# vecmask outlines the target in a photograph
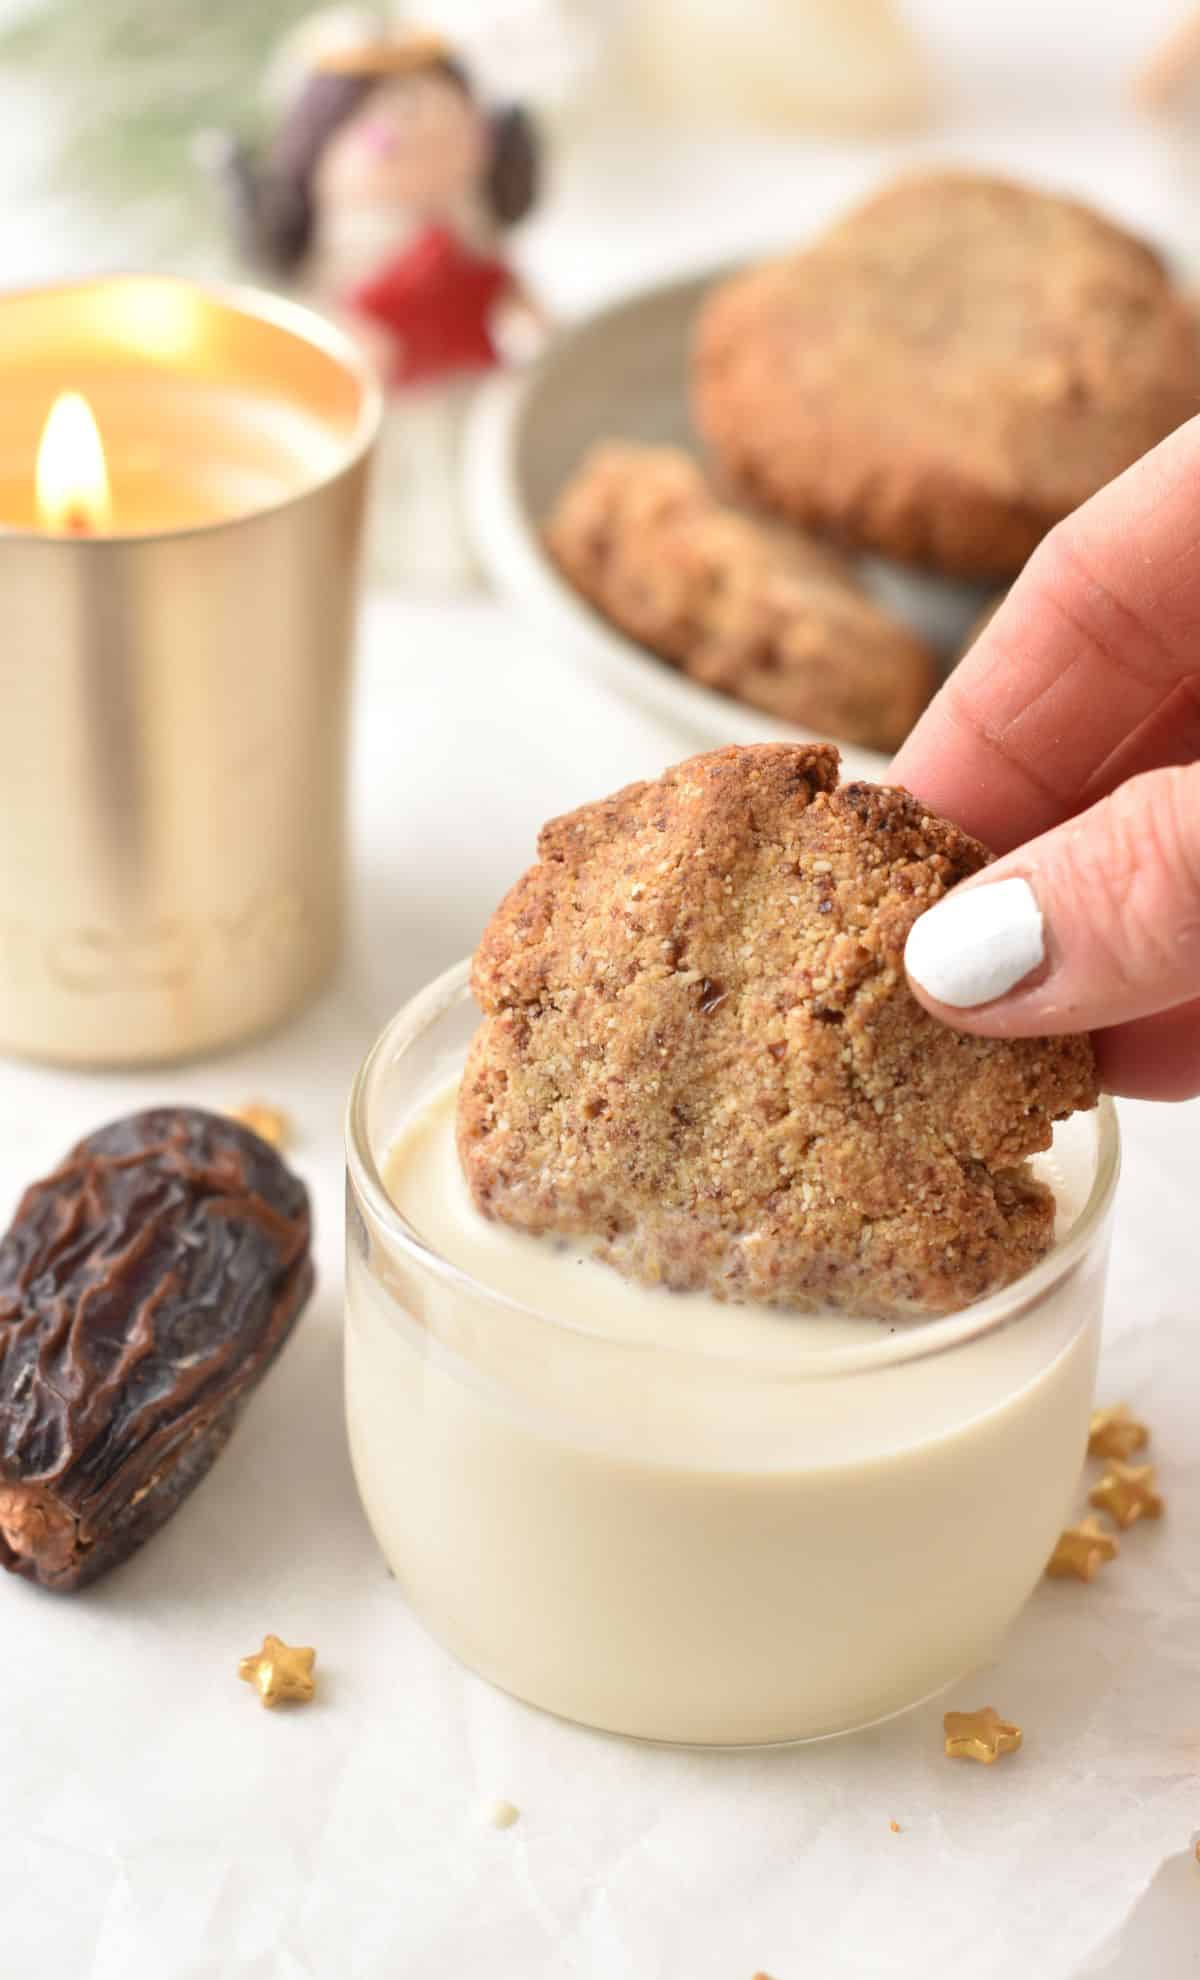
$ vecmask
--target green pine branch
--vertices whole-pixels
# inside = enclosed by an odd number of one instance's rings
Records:
[[[156,210],[161,247],[220,231],[219,201],[191,153],[196,133],[215,126],[254,136],[263,119],[259,94],[264,68],[283,34],[313,9],[314,0],[38,0],[28,12],[0,24],[0,64],[11,74],[23,70],[51,88],[60,110],[63,134],[55,165],[56,188],[113,213],[134,202]]]

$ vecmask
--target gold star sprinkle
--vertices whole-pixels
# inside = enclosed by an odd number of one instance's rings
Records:
[[[261,1652],[239,1661],[238,1676],[256,1687],[264,1707],[272,1707],[281,1702],[307,1703],[315,1694],[315,1681],[312,1674],[316,1653],[312,1647],[290,1647],[274,1634],[264,1636]]]
[[[1110,1459],[1127,1460],[1132,1454],[1146,1445],[1149,1439],[1148,1427],[1133,1417],[1128,1404],[1123,1402],[1110,1408],[1097,1410],[1091,1414],[1088,1445],[1088,1455]]]
[[[229,1117],[255,1133],[277,1151],[283,1151],[292,1139],[291,1121],[285,1112],[262,1101],[249,1101],[230,1111]]]
[[[1063,1531],[1046,1566],[1045,1573],[1052,1578],[1076,1577],[1085,1581],[1092,1580],[1101,1565],[1114,1559],[1119,1551],[1119,1543],[1116,1537],[1105,1529],[1095,1517],[1089,1515],[1077,1526]]]
[[[1164,1502],[1155,1489],[1155,1468],[1150,1465],[1135,1467],[1113,1460],[1105,1475],[1089,1494],[1089,1503],[1111,1514],[1122,1529],[1127,1529],[1140,1518],[1160,1518],[1164,1510]]]
[[[1002,1755],[1019,1749],[1022,1739],[1020,1727],[1001,1719],[993,1708],[988,1707],[969,1713],[948,1713],[944,1715],[945,1752],[947,1757],[966,1758],[991,1765]]]

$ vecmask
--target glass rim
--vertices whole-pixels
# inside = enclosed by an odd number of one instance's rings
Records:
[[[447,1258],[424,1238],[390,1197],[368,1133],[367,1108],[372,1081],[380,1067],[402,1055],[436,1021],[469,996],[470,959],[456,963],[406,1001],[379,1034],[358,1069],[344,1114],[347,1169],[355,1194],[401,1253],[423,1272],[478,1301],[577,1338],[646,1353],[736,1363],[738,1357],[690,1342],[635,1342],[626,1335],[585,1326],[496,1290]],[[754,1373],[771,1372],[807,1380],[875,1371],[936,1356],[1005,1328],[1040,1306],[1048,1293],[1069,1277],[1092,1247],[1112,1202],[1120,1170],[1120,1138],[1116,1110],[1110,1097],[1102,1094],[1097,1109],[1097,1160],[1090,1192],[1067,1236],[1015,1282],[953,1313],[920,1321],[881,1338],[841,1348],[793,1348],[776,1357],[755,1353]]]
[[[72,554],[95,555],[118,548],[124,551],[197,537],[211,536],[284,513],[320,494],[354,471],[375,446],[386,410],[383,387],[375,367],[347,330],[309,305],[251,282],[125,268],[0,290],[0,304],[63,295],[78,295],[92,289],[138,284],[192,291],[212,304],[260,323],[319,352],[352,378],[359,398],[353,426],[340,443],[336,460],[282,495],[212,519],[175,527],[61,537],[29,525],[6,525],[0,528],[0,543],[15,542],[43,547],[53,555],[66,545]]]

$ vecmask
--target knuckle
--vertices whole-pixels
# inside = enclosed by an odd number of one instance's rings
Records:
[[[1094,574],[1086,542],[1082,536],[1076,516],[1072,515],[1056,525],[1041,543],[1032,561],[1032,567],[1045,593],[1057,602],[1071,601],[1073,606],[1091,603],[1102,604],[1111,600],[1109,588]]]
[[[1174,663],[1136,590],[1117,584],[1097,552],[1086,514],[1078,510],[1055,526],[1041,544],[1031,562],[1045,607],[1101,659],[1118,671],[1144,676],[1172,670]]]

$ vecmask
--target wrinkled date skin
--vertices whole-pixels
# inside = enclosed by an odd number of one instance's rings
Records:
[[[306,1188],[266,1143],[233,1121],[195,1109],[159,1108],[113,1122],[78,1144],[56,1172],[29,1187],[0,1246],[0,1559],[7,1568],[56,1590],[75,1590],[126,1558],[166,1520],[219,1455],[245,1399],[282,1347],[312,1288],[310,1211]]]

